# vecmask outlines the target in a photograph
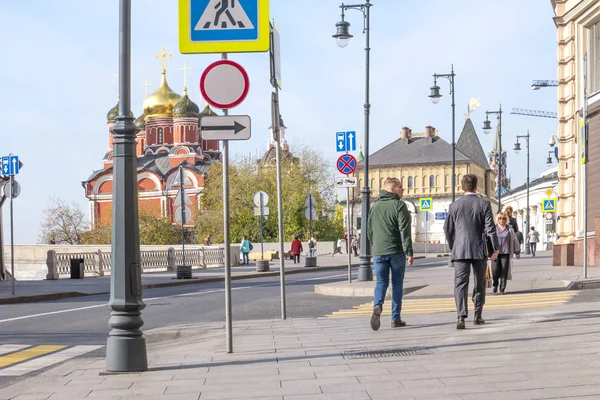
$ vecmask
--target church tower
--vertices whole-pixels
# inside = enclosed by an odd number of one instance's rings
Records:
[[[511,189],[510,181],[507,177],[507,153],[504,149],[500,156],[500,124],[497,120],[496,127],[493,150],[488,153],[488,160],[490,165],[496,176],[496,187],[495,192],[496,196],[500,193],[504,195]],[[498,170],[500,158],[501,156],[501,171]],[[498,115],[496,119],[500,119]]]

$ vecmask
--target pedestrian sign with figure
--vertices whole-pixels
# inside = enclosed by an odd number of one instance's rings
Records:
[[[420,198],[420,211],[431,211],[432,209],[432,198]]]
[[[200,53],[248,52],[269,51],[270,41],[269,0],[179,0],[179,46],[181,53],[187,54]]]
[[[545,212],[556,212],[556,199],[554,198],[545,198],[543,199],[542,200],[542,211]]]

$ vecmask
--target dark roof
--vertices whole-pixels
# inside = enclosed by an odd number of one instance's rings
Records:
[[[159,154],[149,154],[137,158],[137,171],[146,170],[154,173],[161,177],[167,176],[170,172],[179,166],[170,167],[170,161],[167,153],[161,153]],[[211,164],[210,162],[198,162],[194,165],[186,161],[183,163],[183,167],[204,175],[208,170]],[[112,173],[113,169],[112,167],[107,169],[95,170],[84,183],[93,180],[103,173],[108,172]]]
[[[530,189],[535,186],[540,185],[547,182],[558,181],[558,175],[557,171],[552,173],[544,176],[530,181]],[[525,190],[527,186],[526,182],[525,184],[524,184],[512,189],[505,194],[502,195],[504,196],[511,195],[517,192],[519,192]]]
[[[456,145],[456,149],[469,158],[487,170],[491,169],[488,162],[470,117],[465,122],[465,123],[460,136]]]
[[[398,139],[369,156],[369,162],[370,166],[389,166],[413,164],[425,164],[450,163],[452,158],[452,149],[450,144],[440,137],[434,136],[429,144],[425,137],[415,137],[408,139],[408,143],[403,139]],[[459,151],[456,151],[456,162],[469,162],[471,160]],[[361,167],[365,164],[362,160],[358,165]]]

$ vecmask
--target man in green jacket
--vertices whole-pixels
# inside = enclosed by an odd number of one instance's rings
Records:
[[[378,330],[380,326],[380,317],[386,293],[389,286],[390,269],[392,276],[392,328],[407,326],[405,322],[400,319],[402,301],[404,276],[407,262],[409,266],[413,264],[413,254],[411,234],[411,217],[406,205],[401,199],[403,190],[400,180],[396,178],[386,178],[383,189],[369,213],[368,224],[368,238],[372,246],[373,261],[376,278],[376,284],[374,292],[374,307],[371,319],[371,326],[373,330]]]

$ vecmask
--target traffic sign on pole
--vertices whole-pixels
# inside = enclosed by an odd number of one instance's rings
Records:
[[[554,198],[543,198],[542,201],[542,211],[545,212],[555,212],[556,210],[556,199]]]
[[[269,0],[179,0],[179,48],[181,53],[187,54],[210,53],[250,52],[261,52],[268,51],[270,45]]]
[[[350,154],[344,154],[338,158],[336,165],[339,172],[346,175],[351,174],[356,170],[357,164],[356,158]]]
[[[345,152],[356,151],[356,131],[341,131],[336,133],[336,151],[341,152]]]
[[[16,198],[20,195],[21,191],[21,186],[18,182],[13,179],[12,182],[12,186],[10,180],[5,183],[3,187],[4,189],[4,193],[7,197],[12,199]],[[11,189],[14,188],[14,191]]]
[[[261,207],[261,193],[262,195],[262,207],[266,206],[268,204],[269,198],[269,197],[266,192],[262,191],[258,191],[260,192],[256,192],[253,198],[253,200],[255,207]]]
[[[245,115],[238,116],[232,115],[226,116],[205,116],[200,119],[201,136],[203,140],[248,140],[251,136],[251,120],[249,116]]]
[[[280,38],[278,25],[276,23],[274,19],[271,28],[271,43],[270,50],[271,72],[271,82],[272,86],[277,88],[282,89],[281,67],[280,44]]]
[[[431,211],[432,209],[432,198],[420,198],[420,211]]]
[[[249,88],[249,79],[247,74],[243,67],[237,63],[229,60],[219,60],[209,65],[202,74],[200,81],[200,88],[203,98],[212,106],[223,109],[230,109],[240,104],[246,98]]]
[[[345,177],[340,177],[336,178],[336,186],[339,188],[352,188],[357,186],[357,179],[356,177],[352,177],[344,176]]]

